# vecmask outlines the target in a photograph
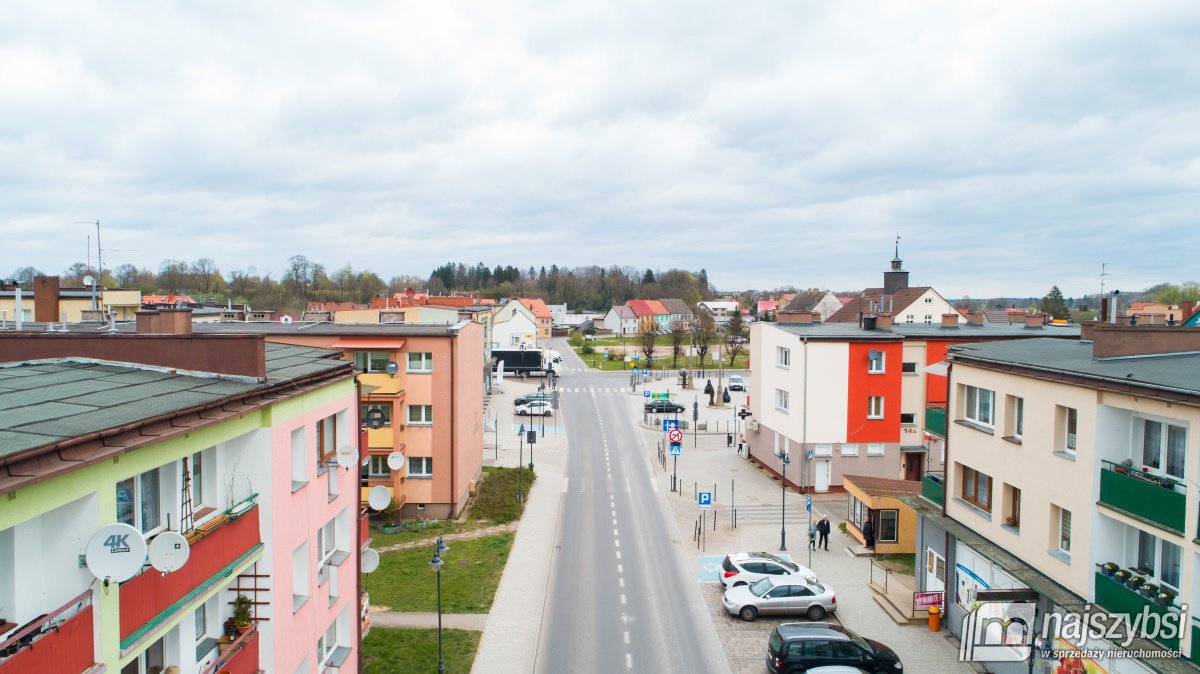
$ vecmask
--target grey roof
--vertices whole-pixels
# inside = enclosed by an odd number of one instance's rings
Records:
[[[678,298],[668,298],[660,300],[660,301],[671,314],[680,315],[689,315],[693,313],[691,309],[686,302]]]
[[[1049,339],[964,344],[952,347],[951,355],[954,360],[974,360],[1020,366],[1106,380],[1126,385],[1139,385],[1157,388],[1166,388],[1187,394],[1200,395],[1200,382],[1194,374],[1200,370],[1200,353],[1170,354],[1101,359],[1092,358],[1092,343]]]
[[[822,339],[853,339],[857,340],[911,338],[991,339],[1002,338],[1028,338],[1052,336],[1067,338],[1073,341],[1077,340],[1080,333],[1078,325],[1073,325],[1026,329],[1023,325],[1011,324],[964,324],[953,327],[943,327],[937,324],[929,325],[922,323],[894,323],[891,328],[871,330],[860,328],[857,323],[792,323],[782,322],[770,324],[803,337]]]
[[[263,321],[256,322],[228,321],[230,322],[194,323],[192,329],[195,334],[275,334],[357,336],[395,336],[399,337],[440,336],[455,335],[460,324],[430,323],[339,323],[317,322],[295,322],[289,324]],[[131,333],[136,327],[131,323],[117,326]]]
[[[633,320],[638,318],[631,308],[626,305],[619,305],[613,307],[620,319],[627,320]]]
[[[39,361],[0,367],[0,459],[39,447],[208,404],[270,387],[289,380],[346,367],[347,362],[338,358],[340,351],[265,343],[267,382],[257,382],[175,374],[163,369],[79,361]]]
[[[814,310],[816,306],[824,297],[826,292],[809,290],[799,292],[781,309],[787,311],[810,311]]]

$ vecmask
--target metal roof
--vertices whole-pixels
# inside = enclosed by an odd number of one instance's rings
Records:
[[[409,337],[432,336],[454,336],[463,324],[472,322],[465,319],[456,324],[436,323],[349,323],[305,322],[283,323],[274,322],[236,321],[205,323],[193,323],[192,330],[194,334],[252,334],[364,336],[394,336]],[[133,332],[137,327],[132,323],[117,325],[124,332]]]
[[[821,339],[889,339],[906,338],[962,340],[972,339],[1059,337],[1075,343],[1081,331],[1078,325],[1027,328],[1018,324],[962,324],[950,327],[943,327],[937,324],[893,323],[892,327],[870,330],[859,327],[857,323],[836,322],[798,323],[779,322],[769,324],[802,337]]]

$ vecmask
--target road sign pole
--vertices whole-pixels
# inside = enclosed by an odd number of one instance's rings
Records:
[[[519,502],[523,501],[523,448],[525,432],[523,423],[520,427],[519,436],[520,440],[519,445],[518,478],[518,500]]]
[[[677,491],[677,467],[678,457],[676,454],[673,458],[673,469],[671,489],[673,493]]]

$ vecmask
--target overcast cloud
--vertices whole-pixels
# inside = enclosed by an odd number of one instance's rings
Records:
[[[224,271],[251,266],[280,275],[287,257],[300,253],[334,268],[348,262],[383,275],[420,275],[446,260],[534,266],[595,264],[706,270],[719,289],[823,286],[841,290],[879,284],[897,232],[913,284],[932,284],[948,296],[1040,295],[1057,283],[1068,296],[1098,291],[1101,262],[1109,263],[1109,287],[1139,289],[1158,282],[1197,279],[1195,261],[1200,245],[1200,2],[681,2],[497,3],[145,2],[5,2],[0,37],[0,274],[28,264],[55,273],[84,258],[89,227],[72,221],[102,220],[106,267],[127,262],[155,268],[163,258],[213,257]]]

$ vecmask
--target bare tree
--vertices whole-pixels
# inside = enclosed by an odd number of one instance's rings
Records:
[[[677,363],[678,357],[683,353],[683,345],[687,335],[687,331],[682,321],[676,321],[671,324],[671,328],[669,334],[672,350],[672,368],[677,367]]]
[[[654,346],[655,348],[656,335],[654,329],[646,330],[639,333],[639,347],[641,351],[645,356],[647,361],[647,367],[652,369]]]
[[[735,310],[732,315],[726,327],[725,338],[725,342],[730,359],[731,368],[740,352],[745,349],[746,339],[746,325],[740,311]]]
[[[692,342],[700,359],[701,367],[712,343],[717,335],[715,320],[709,312],[701,308],[697,308],[696,315],[691,332]]]

